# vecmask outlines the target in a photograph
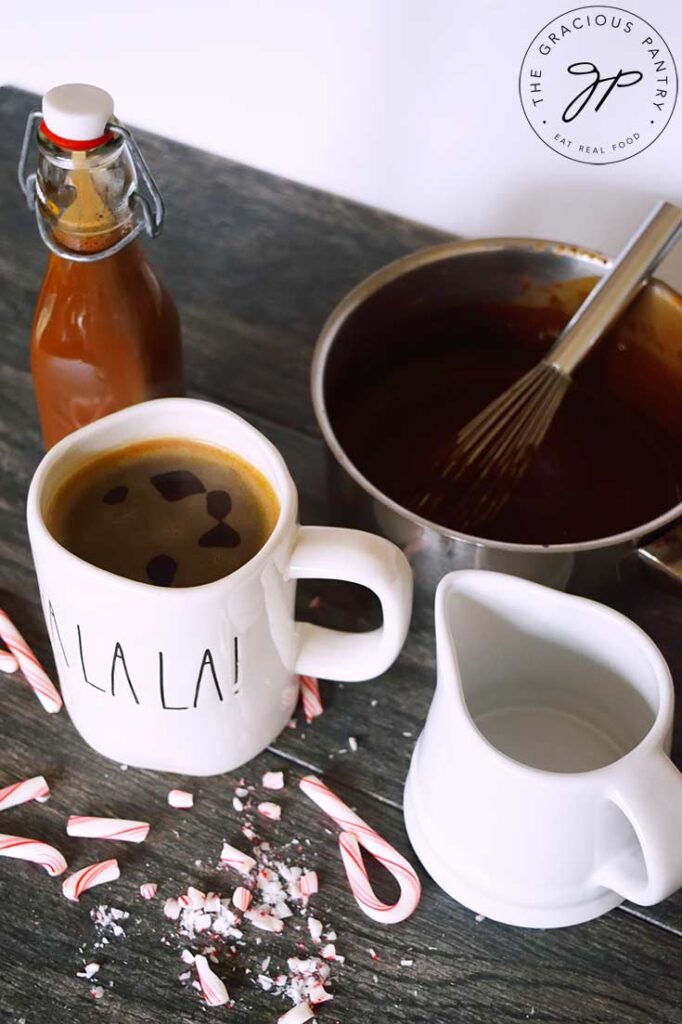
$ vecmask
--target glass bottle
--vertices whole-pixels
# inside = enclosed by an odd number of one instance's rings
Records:
[[[78,427],[124,407],[155,397],[181,395],[183,382],[180,326],[175,304],[148,261],[137,236],[145,225],[152,235],[159,231],[164,211],[159,194],[130,133],[113,118],[113,101],[103,90],[81,85],[59,87],[44,96],[42,117],[36,131],[38,160],[36,176],[24,181],[23,169],[33,125],[29,122],[19,176],[30,203],[33,197],[40,233],[49,249],[48,265],[36,305],[31,336],[31,364],[44,442],[47,448]],[[151,200],[139,191],[138,167],[151,194]]]

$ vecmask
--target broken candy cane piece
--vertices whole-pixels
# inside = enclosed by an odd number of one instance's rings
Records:
[[[305,720],[309,725],[314,718],[320,716],[323,712],[323,706],[321,700],[318,681],[315,677],[303,675],[299,675],[300,686]]]
[[[310,917],[307,921],[308,928],[311,938],[314,943],[319,943],[322,935],[323,927],[322,922],[317,919]]]
[[[220,857],[221,862],[226,864],[243,874],[248,875],[256,865],[255,859],[251,857],[227,843],[224,843]]]
[[[139,843],[144,841],[147,837],[150,827],[149,823],[140,821],[102,817],[80,816],[70,816],[67,821],[66,831],[68,835],[73,837],[94,838]]]
[[[316,871],[307,871],[301,876],[299,883],[301,895],[305,898],[308,898],[312,895],[318,892],[318,876]]]
[[[172,920],[176,920],[179,918],[181,910],[178,899],[170,898],[164,902],[163,912],[165,916]]]
[[[363,912],[373,920],[387,924],[399,922],[411,915],[419,904],[421,887],[416,873],[407,860],[391,846],[316,777],[311,775],[303,778],[299,784],[304,793],[340,826],[342,830],[339,840],[341,854],[353,895]],[[394,905],[387,905],[378,900],[371,887],[359,848],[359,844],[392,874],[400,887],[400,896]]]
[[[158,890],[158,885],[155,883],[143,883],[140,887],[140,894],[143,899],[150,900],[156,897]]]
[[[271,771],[264,774],[262,778],[262,786],[267,789],[274,790],[280,790],[284,788],[284,777],[282,771]]]
[[[194,800],[193,793],[176,789],[173,789],[168,794],[168,804],[175,808],[188,809],[193,807]]]
[[[84,978],[89,980],[100,970],[100,963],[92,962],[84,965],[83,971],[77,973],[76,977]]]
[[[281,806],[273,802],[266,801],[258,804],[258,812],[264,817],[276,821],[281,818]]]
[[[247,911],[244,916],[256,927],[262,930],[277,933],[283,932],[284,924],[283,920],[260,908],[254,911]]]
[[[7,674],[13,674],[18,670],[19,666],[15,656],[9,651],[0,650],[0,672]]]
[[[232,897],[232,902],[242,913],[248,910],[252,901],[252,896],[251,892],[242,886],[235,887]]]
[[[5,612],[0,609],[0,637],[16,660],[23,675],[44,708],[49,713],[58,712],[62,706],[62,698],[19,631]]]
[[[206,900],[205,894],[194,887],[190,886],[185,893],[178,897],[178,905],[183,908],[200,909],[204,908]]]
[[[12,858],[26,860],[40,865],[53,877],[61,874],[67,869],[67,863],[60,851],[52,846],[37,840],[5,834],[0,834],[0,855]]]
[[[315,983],[310,987],[309,994],[309,1000],[312,1005],[319,1004],[333,999],[333,995],[325,989],[321,983]]]
[[[194,965],[196,969],[199,982],[202,994],[205,1001],[209,1006],[217,1006],[226,1004],[229,1000],[229,996],[226,987],[222,981],[211,969],[205,956],[201,955],[197,955],[194,960]]]
[[[219,895],[213,892],[209,892],[206,896],[204,904],[204,910],[208,913],[221,913],[221,900]]]
[[[24,780],[18,781],[0,790],[0,811],[33,800],[43,802],[49,798],[50,794],[49,786],[43,776],[37,776]]]
[[[278,1019],[278,1024],[304,1024],[314,1016],[314,1012],[311,1007],[309,1001],[305,1001],[298,1004],[282,1015]]]
[[[120,875],[117,859],[110,859],[92,864],[74,873],[66,878],[62,884],[63,895],[68,899],[75,902],[79,901],[83,892],[95,886],[118,879]]]

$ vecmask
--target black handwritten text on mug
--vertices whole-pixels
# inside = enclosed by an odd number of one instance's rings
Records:
[[[156,652],[154,697],[148,696],[147,692],[141,697],[141,687],[135,685],[135,675],[130,671],[123,644],[119,641],[113,641],[107,678],[98,678],[88,669],[87,643],[80,625],[76,624],[76,643],[83,684],[113,698],[125,697],[135,705],[153,702],[163,710],[176,711],[194,710],[207,704],[212,693],[214,701],[223,702],[226,696],[237,696],[241,690],[239,638],[234,636],[229,647],[232,653],[231,664],[225,674],[216,667],[216,658],[209,647],[197,651],[196,674],[182,683],[185,693],[183,703],[173,703],[167,693],[168,679],[168,666],[163,651]],[[48,616],[55,650],[60,652],[67,666],[69,661],[52,603],[48,601]],[[145,691],[149,690],[149,669],[145,670]]]

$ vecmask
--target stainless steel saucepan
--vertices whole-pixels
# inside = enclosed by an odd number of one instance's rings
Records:
[[[312,396],[317,420],[330,452],[330,485],[335,517],[385,535],[405,549],[413,562],[417,584],[432,588],[448,570],[471,567],[501,571],[579,593],[593,594],[619,577],[633,572],[641,558],[669,575],[682,577],[682,502],[628,532],[572,544],[540,545],[498,542],[448,529],[418,516],[381,492],[356,466],[338,440],[329,399],[347,378],[348,365],[359,358],[371,358],[372,331],[426,311],[457,313],[458,308],[486,305],[550,306],[571,313],[610,264],[603,255],[567,244],[523,238],[499,238],[450,242],[412,254],[376,272],[345,297],[328,318],[317,343],[312,364]],[[667,428],[682,434],[682,296],[656,280],[647,287],[622,322],[629,346],[646,369],[646,379],[637,380],[626,398],[634,414],[668,417]]]

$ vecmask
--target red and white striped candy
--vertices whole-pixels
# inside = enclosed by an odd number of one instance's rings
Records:
[[[270,820],[280,820],[281,816],[281,806],[273,802],[266,801],[258,804],[258,812],[264,817]]]
[[[43,776],[38,776],[16,782],[0,790],[0,811],[29,801],[36,800],[43,802],[49,798],[50,794],[49,786]]]
[[[158,885],[155,883],[143,883],[140,887],[140,894],[143,899],[150,900],[156,897],[158,890]]]
[[[70,816],[67,821],[66,831],[68,835],[73,837],[94,838],[139,843],[144,841],[147,837],[150,827],[149,823],[139,821],[101,817],[77,816]]]
[[[7,674],[13,674],[18,670],[19,666],[15,656],[9,651],[0,650],[0,672]]]
[[[314,1016],[314,1012],[307,1000],[296,1005],[278,1018],[278,1024],[304,1024]]]
[[[204,908],[206,900],[206,895],[202,892],[194,887],[190,886],[185,893],[181,894],[178,898],[179,905],[183,908],[190,908],[196,910]]]
[[[265,931],[272,932],[278,934],[282,932],[284,928],[284,921],[261,907],[255,910],[250,910],[245,912],[245,916],[255,927]]]
[[[243,874],[248,875],[256,865],[255,859],[227,843],[224,843],[220,858],[221,862],[226,864]]]
[[[52,846],[37,840],[4,834],[0,834],[0,856],[25,860],[39,864],[52,876],[58,876],[67,869],[67,863],[60,851]]]
[[[280,790],[284,788],[284,777],[282,771],[271,771],[264,773],[262,780],[262,786],[267,789],[274,790]]]
[[[411,915],[417,907],[421,896],[421,886],[415,871],[406,859],[392,847],[322,783],[317,777],[311,775],[303,778],[299,784],[304,793],[340,826],[343,831],[339,838],[340,851],[353,895],[363,912],[376,921],[388,924],[400,922]],[[400,887],[400,896],[394,905],[387,905],[380,901],[372,890],[359,849],[360,845],[392,874]]]
[[[248,910],[252,902],[252,893],[241,885],[235,888],[232,897],[232,902],[240,911],[244,912]]]
[[[312,1005],[316,1005],[333,999],[333,995],[325,989],[321,983],[317,982],[310,987],[309,1000]]]
[[[168,792],[168,804],[175,808],[188,809],[193,807],[194,800],[193,793],[175,789]]]
[[[0,609],[0,637],[16,660],[21,671],[45,710],[49,713],[54,713],[60,710],[63,702],[59,693],[40,664],[37,658],[7,614]]]
[[[316,871],[307,871],[300,877],[299,884],[301,894],[304,898],[308,898],[312,895],[318,892],[319,885],[318,880],[318,876]]]
[[[72,901],[78,901],[83,892],[95,886],[118,879],[120,875],[117,859],[111,859],[92,864],[74,873],[66,878],[62,884],[63,896]]]
[[[323,706],[321,700],[318,681],[315,677],[304,675],[299,675],[300,684],[304,715],[307,723],[310,724],[314,718],[320,716],[323,712]]]
[[[211,969],[205,956],[201,955],[196,955],[194,959],[194,964],[196,968],[198,979],[205,1002],[210,1006],[217,1006],[226,1004],[229,1000],[229,996],[226,987],[222,981]]]

